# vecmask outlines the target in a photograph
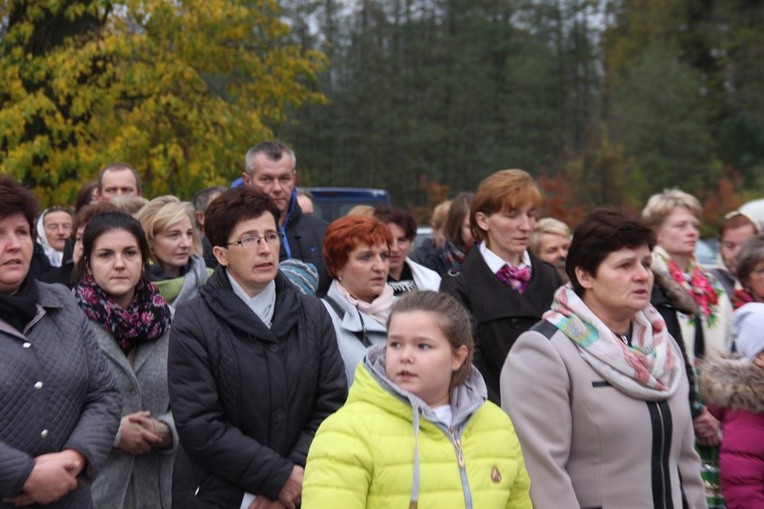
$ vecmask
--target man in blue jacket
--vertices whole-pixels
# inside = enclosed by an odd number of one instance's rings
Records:
[[[311,215],[304,214],[296,200],[296,157],[293,150],[279,140],[269,140],[256,145],[248,150],[245,157],[245,172],[241,175],[244,185],[252,185],[272,198],[280,211],[279,230],[282,238],[280,256],[280,261],[295,258],[315,266],[319,275],[318,296],[324,295],[328,289],[331,279],[327,271],[323,257],[323,239],[328,223],[321,219]]]

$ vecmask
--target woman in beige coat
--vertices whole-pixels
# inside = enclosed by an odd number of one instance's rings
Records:
[[[699,459],[695,452],[692,422],[687,402],[689,386],[679,345],[667,332],[664,321],[650,303],[653,275],[650,269],[653,233],[641,220],[629,218],[616,211],[598,210],[586,218],[574,233],[565,268],[571,282],[556,292],[552,308],[534,328],[520,336],[508,356],[501,374],[502,405],[515,425],[531,480],[531,496],[535,509],[564,508],[706,508]]]

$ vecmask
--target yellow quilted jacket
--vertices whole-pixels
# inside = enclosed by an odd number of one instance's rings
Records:
[[[532,507],[529,495],[530,482],[524,465],[519,443],[509,418],[499,407],[485,400],[486,389],[481,377],[475,368],[469,380],[453,390],[451,403],[454,420],[450,430],[438,421],[433,412],[418,398],[392,384],[384,373],[384,344],[371,348],[364,362],[358,366],[346,405],[324,421],[319,429],[309,452],[304,482],[302,504],[303,509],[407,508],[528,509]]]

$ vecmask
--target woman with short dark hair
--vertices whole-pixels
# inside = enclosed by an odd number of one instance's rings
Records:
[[[34,223],[38,200],[27,190],[7,176],[0,176],[0,387],[0,495],[0,508],[29,505],[57,508],[92,508],[90,484],[108,455],[119,423],[121,397],[89,323],[66,288],[35,281],[29,272],[34,242]]]
[[[536,508],[579,507],[626,507],[631,508],[706,507],[699,457],[694,450],[692,419],[686,397],[689,389],[681,348],[667,331],[661,315],[650,304],[653,276],[650,268],[654,234],[644,222],[613,210],[600,210],[588,215],[575,231],[565,265],[571,283],[556,290],[551,310],[543,315],[543,320],[519,337],[508,356],[501,375],[502,405],[515,425],[531,480],[531,497]]]
[[[178,305],[171,332],[168,365],[170,400],[181,446],[176,457],[173,481],[173,506],[185,509],[216,507],[296,507],[300,503],[305,460],[313,437],[320,423],[343,404],[346,396],[346,381],[330,317],[319,301],[300,292],[278,269],[280,240],[278,230],[279,210],[271,198],[248,185],[227,190],[211,203],[205,215],[205,230],[219,264],[197,297]]]
[[[374,216],[387,225],[391,232],[392,240],[390,248],[388,284],[393,288],[395,297],[399,298],[403,294],[416,289],[437,291],[440,285],[441,277],[434,271],[414,261],[409,257],[416,235],[416,222],[412,216],[400,208],[385,206],[379,206],[375,209]]]

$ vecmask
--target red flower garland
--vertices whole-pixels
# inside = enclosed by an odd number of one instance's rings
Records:
[[[705,273],[701,269],[698,265],[694,266],[691,274],[685,275],[673,260],[669,260],[668,266],[669,272],[673,279],[688,291],[688,292],[700,307],[705,317],[708,321],[709,325],[713,324],[715,316],[714,312],[714,308],[718,303],[718,295],[716,290]]]

